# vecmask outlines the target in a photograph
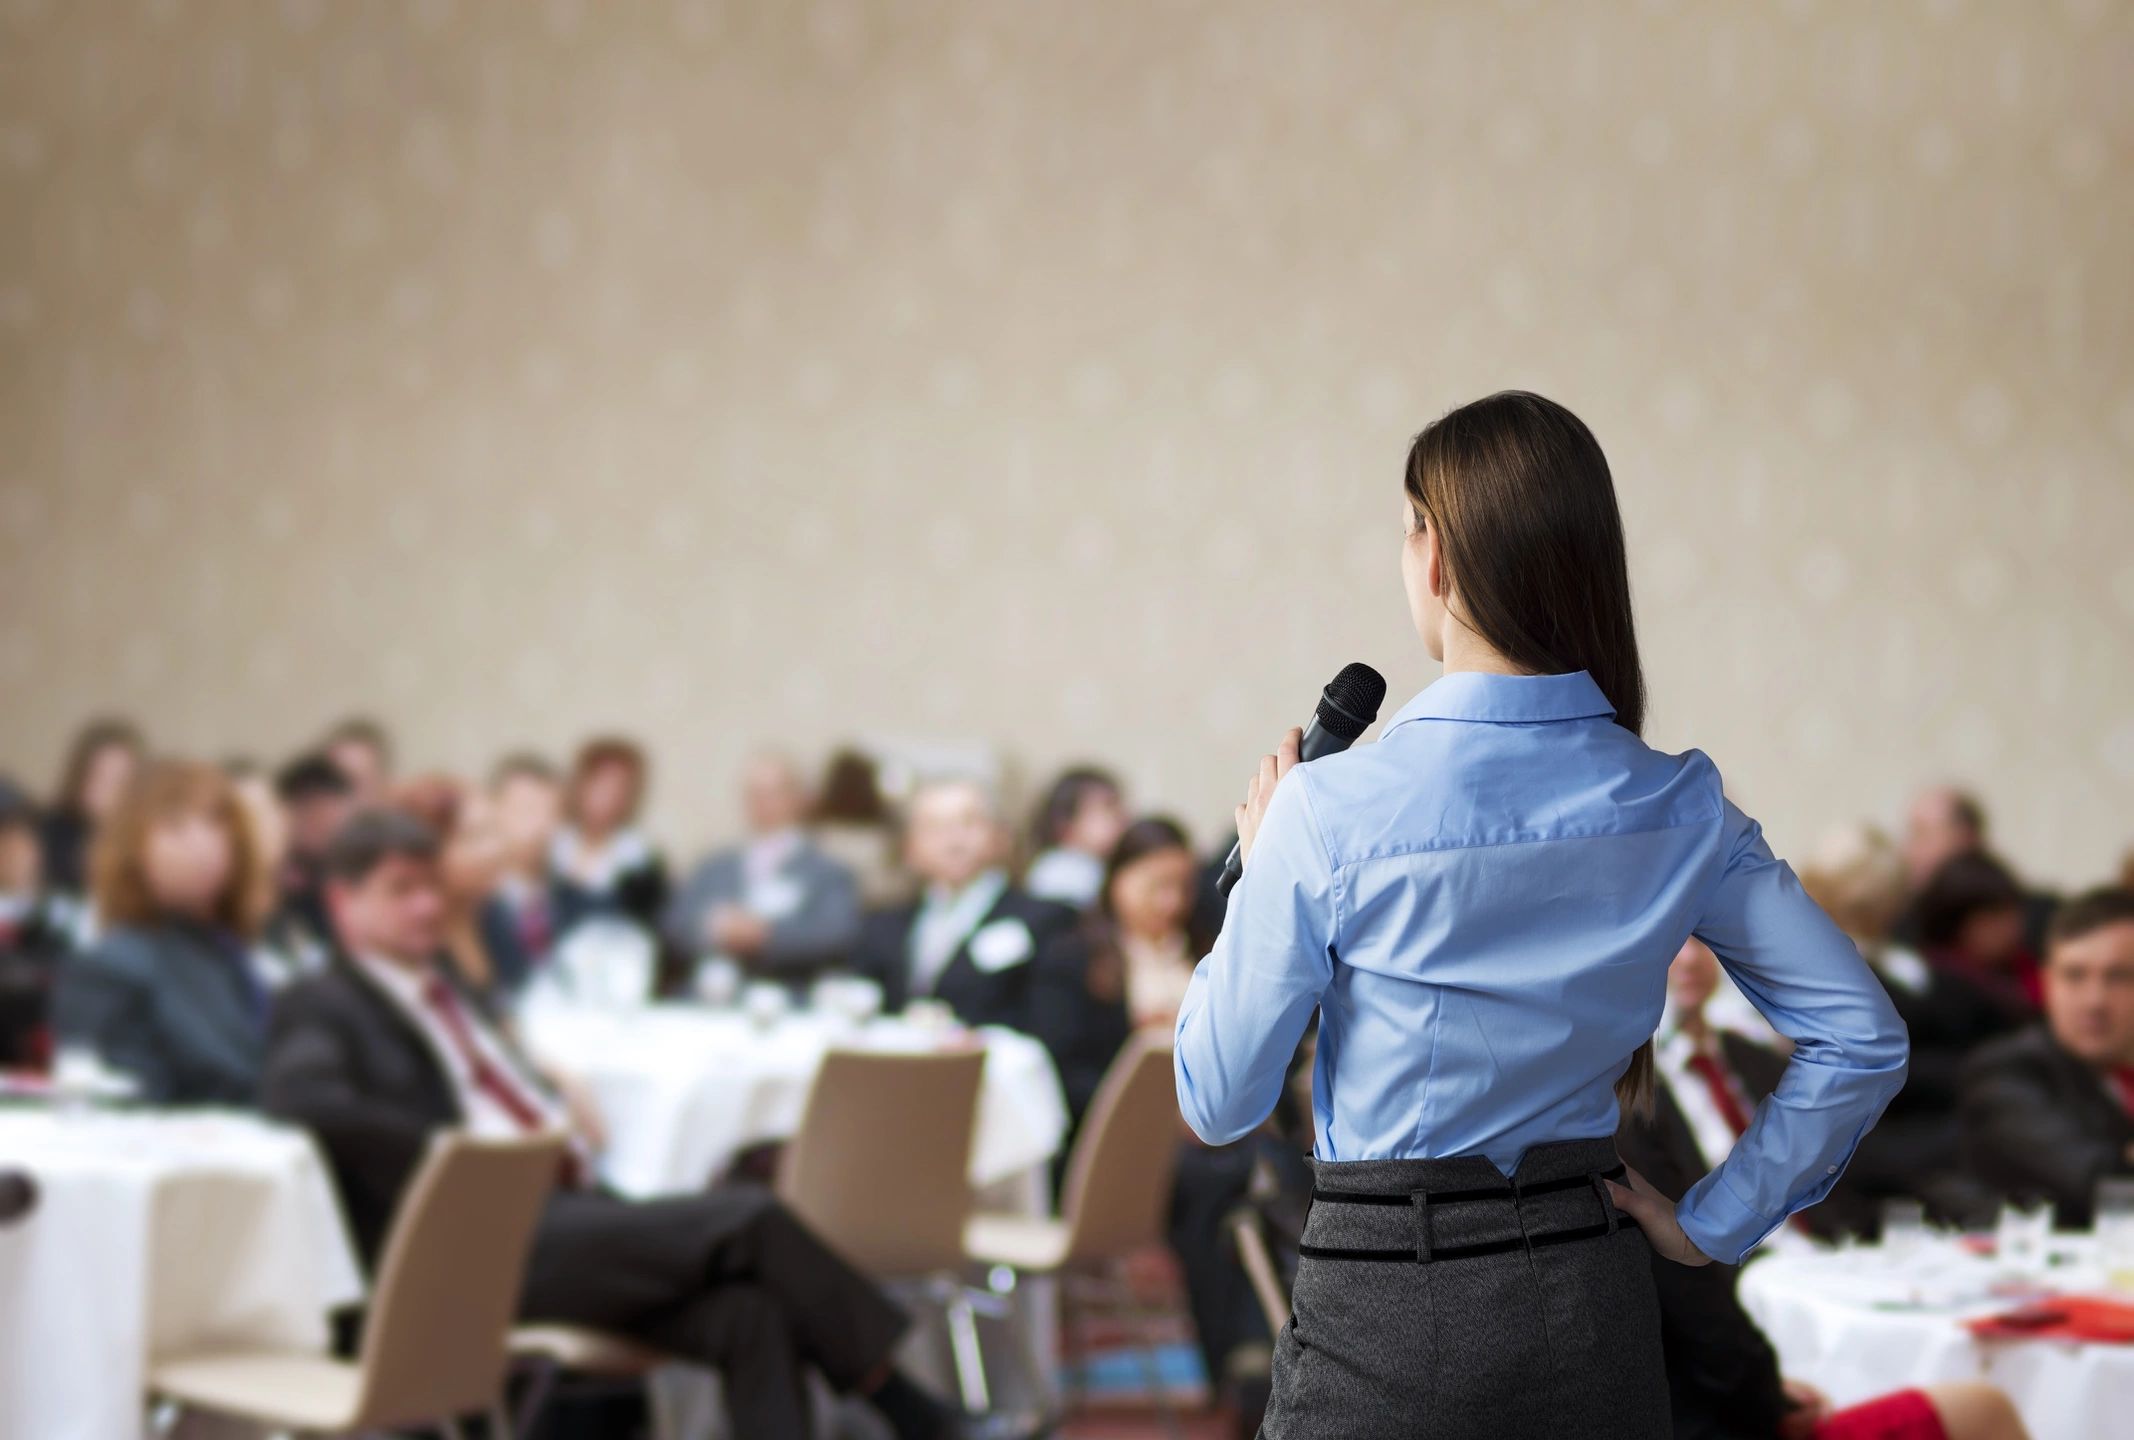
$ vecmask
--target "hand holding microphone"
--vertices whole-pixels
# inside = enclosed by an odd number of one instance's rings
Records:
[[[1243,865],[1274,791],[1284,775],[1298,763],[1345,750],[1374,722],[1386,692],[1386,681],[1375,669],[1359,662],[1346,665],[1324,689],[1310,725],[1286,732],[1275,753],[1263,757],[1248,787],[1247,799],[1234,811],[1239,838],[1217,883],[1218,892],[1226,897],[1241,876]]]

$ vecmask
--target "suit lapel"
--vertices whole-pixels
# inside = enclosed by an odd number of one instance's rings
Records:
[[[394,1046],[403,1061],[428,1092],[429,1109],[443,1117],[446,1123],[457,1124],[465,1120],[453,1085],[440,1058],[393,997],[385,992],[366,972],[362,965],[345,956],[336,961],[354,993],[367,1012],[370,1027]]]

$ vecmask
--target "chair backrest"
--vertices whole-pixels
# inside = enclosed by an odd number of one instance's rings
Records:
[[[379,1266],[361,1351],[363,1428],[382,1428],[488,1411],[499,1402],[507,1363],[507,1337],[517,1311],[534,1227],[565,1154],[561,1136],[482,1140],[454,1131],[437,1136],[401,1199]]]
[[[877,1277],[911,1277],[960,1268],[963,1262],[963,1231],[971,1206],[969,1167],[985,1054],[982,1049],[949,1053],[882,1053],[831,1049],[810,1088],[801,1124],[780,1160],[776,1191],[789,1207],[850,1262]]]
[[[1068,1163],[1060,1213],[1069,1230],[1068,1263],[1116,1258],[1163,1238],[1163,1219],[1169,1203],[1183,1126],[1177,1101],[1169,1036],[1156,1032],[1141,1032],[1132,1037],[1108,1069],[1095,1094]]]
[[[1237,1217],[1231,1224],[1240,1260],[1267,1321],[1270,1333],[1279,1334],[1291,1318],[1290,1300],[1256,1214],[1248,1212]]]

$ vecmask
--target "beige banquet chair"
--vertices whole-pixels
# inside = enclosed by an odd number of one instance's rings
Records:
[[[965,1285],[964,1227],[971,1211],[970,1158],[986,1052],[977,1048],[945,1054],[830,1050],[813,1080],[800,1125],[779,1163],[778,1197],[847,1260],[880,1281],[913,1285],[944,1307],[960,1394],[967,1409],[982,1412],[990,1407],[976,1325],[977,1312],[1005,1313],[996,1298]]]
[[[565,1151],[561,1136],[485,1140],[449,1132],[435,1138],[401,1201],[384,1251],[358,1357],[353,1362],[313,1353],[229,1350],[165,1358],[152,1367],[149,1381],[158,1433],[168,1433],[186,1409],[216,1412],[274,1431],[331,1434],[435,1424],[456,1438],[466,1415],[486,1415],[494,1436],[510,1435],[501,1395],[507,1367],[507,1338],[518,1303],[534,1226]]]
[[[1068,1161],[1058,1217],[989,1213],[974,1214],[965,1229],[965,1250],[972,1260],[1019,1275],[1051,1276],[1070,1272],[1100,1282],[1109,1297],[1138,1312],[1127,1286],[1113,1282],[1108,1272],[1115,1263],[1146,1247],[1163,1244],[1179,1146],[1185,1136],[1176,1098],[1169,1036],[1145,1032],[1132,1037],[1108,1069],[1093,1097]],[[1165,1391],[1146,1348],[1153,1397],[1161,1405]],[[1166,1407],[1163,1415],[1170,1433],[1178,1433],[1177,1417]]]

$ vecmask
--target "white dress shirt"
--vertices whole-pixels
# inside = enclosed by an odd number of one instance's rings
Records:
[[[403,1011],[436,1056],[454,1092],[465,1125],[471,1134],[488,1137],[518,1137],[527,1132],[508,1108],[474,1080],[473,1070],[445,1021],[424,994],[436,972],[433,966],[411,967],[376,957],[359,955],[355,959],[370,979]],[[472,1005],[461,999],[457,1008],[475,1045],[489,1065],[508,1077],[517,1091],[542,1114],[549,1128],[567,1132],[571,1125],[565,1107],[530,1072]]]
[[[994,868],[982,873],[957,892],[930,885],[920,906],[910,939],[910,997],[930,996],[963,941],[971,935],[1008,886],[1005,872]]]

